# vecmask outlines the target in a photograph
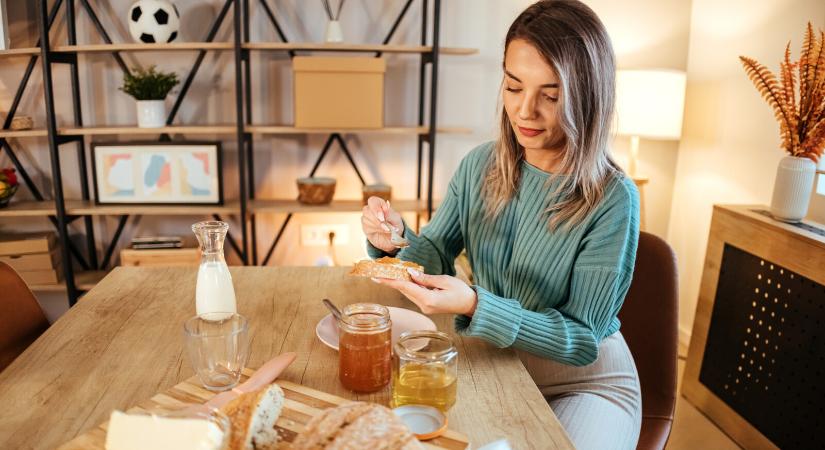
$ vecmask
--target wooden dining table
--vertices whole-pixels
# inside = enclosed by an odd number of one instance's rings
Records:
[[[194,375],[184,351],[182,323],[193,314],[197,268],[158,268],[118,267],[110,273],[0,374],[0,449],[54,448],[107,420],[113,409],[124,410]],[[348,274],[348,268],[266,267],[231,267],[239,313],[250,319],[251,354],[248,366],[253,368],[284,352],[297,352],[297,359],[280,378],[346,398],[389,404],[390,388],[371,394],[356,394],[345,389],[338,380],[338,354],[315,337],[316,324],[328,313],[320,300],[328,297],[340,306],[363,301],[418,310],[415,305],[394,290]],[[505,437],[513,449],[573,449],[568,436],[513,350],[499,349],[479,339],[459,336],[454,332],[452,315],[431,316],[438,328],[451,334],[459,351],[457,404],[448,412],[450,428],[467,436],[473,448]]]

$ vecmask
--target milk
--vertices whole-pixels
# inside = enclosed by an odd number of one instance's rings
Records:
[[[196,312],[198,315],[215,312],[220,312],[237,313],[235,294],[231,276],[225,262],[221,261],[205,261],[201,263],[198,273],[196,291]]]

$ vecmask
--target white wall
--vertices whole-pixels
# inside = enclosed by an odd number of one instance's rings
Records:
[[[453,0],[443,1],[441,45],[479,48],[479,53],[470,57],[443,56],[439,79],[438,123],[472,128],[470,135],[438,135],[434,195],[439,199],[459,161],[472,147],[494,137],[503,38],[510,23],[531,1]],[[601,17],[611,34],[621,68],[682,68],[686,67],[690,1],[683,0],[614,2],[609,0],[587,1]],[[259,198],[289,198],[297,195],[293,179],[308,172],[319,152],[325,136],[255,137],[255,156]],[[347,138],[367,181],[392,182],[395,198],[415,197],[415,137],[351,136]],[[132,124],[136,121],[132,99],[117,90],[123,76],[109,55],[82,55],[81,78],[85,124]],[[178,116],[180,123],[231,123],[234,119],[234,90],[231,52],[209,53]],[[253,53],[254,114],[255,123],[291,123],[291,77],[288,59],[282,53]],[[649,230],[664,236],[669,218],[669,203],[676,157],[676,142],[642,141],[640,168],[652,178],[647,190]],[[363,255],[358,214],[299,215],[292,221],[270,264],[312,264],[325,252],[317,247],[303,248],[297,243],[301,223],[344,223],[350,225],[350,244],[336,249],[337,260],[344,265]],[[409,56],[388,55],[386,118],[387,124],[413,124],[417,116],[417,59]],[[357,0],[348,2],[341,17],[347,41],[380,43],[404,1]],[[322,36],[325,23],[320,1],[278,0],[276,11],[287,35],[292,41],[318,41]],[[181,40],[201,40],[222,1],[179,0],[175,2],[182,14]],[[188,225],[200,218],[148,217],[130,220],[120,244],[127,245],[130,236],[154,234],[188,234]],[[360,183],[339,151],[330,152],[317,175],[335,176],[339,181],[336,198],[360,198]],[[42,139],[24,139],[13,144],[46,190],[51,176],[46,142]],[[185,75],[194,60],[195,53],[124,53],[129,65],[152,65]],[[92,1],[114,41],[130,41],[124,19],[131,0]],[[0,60],[0,112],[10,104],[27,59]],[[237,197],[236,151],[232,137],[221,136],[226,153],[224,176],[226,198]],[[54,65],[59,123],[68,124],[71,116],[66,68]],[[20,112],[32,115],[39,127],[45,123],[38,67]],[[420,25],[419,7],[416,1],[393,39],[393,43],[417,43]],[[67,198],[79,198],[75,152],[65,146],[62,155]],[[252,3],[252,39],[278,41],[257,1]],[[258,225],[260,255],[264,254],[284,215],[262,215]],[[100,253],[116,228],[116,218],[96,218]],[[2,229],[49,229],[44,219],[0,221]],[[80,43],[100,42],[85,13],[80,12],[78,29]],[[20,4],[19,21],[33,17],[33,0]],[[618,159],[622,160],[628,142],[621,138],[615,142]],[[231,40],[231,28],[224,26],[217,39]],[[63,42],[66,28],[60,24],[53,40]],[[0,165],[8,165],[6,157],[0,155]],[[21,199],[29,196],[25,189],[20,190]]]
[[[769,204],[777,162],[782,156],[778,128],[771,111],[748,79],[738,60],[739,55],[750,56],[776,70],[788,40],[792,41],[793,57],[797,59],[805,25],[811,20],[817,28],[825,27],[825,3],[820,0],[764,0],[757,2],[746,0],[693,0],[688,67],[688,81],[684,128],[679,153],[668,237],[679,258],[680,284],[680,329],[683,340],[692,327],[706,247],[713,204]]]

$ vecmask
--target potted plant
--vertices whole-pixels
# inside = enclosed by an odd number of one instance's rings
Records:
[[[176,74],[156,71],[154,65],[147,70],[133,69],[133,73],[127,73],[124,77],[123,86],[119,89],[136,99],[137,108],[138,126],[142,128],[156,128],[165,126],[166,114],[164,100],[168,94],[179,82]]]
[[[789,154],[781,160],[778,168],[770,210],[775,219],[791,222],[798,222],[806,215],[816,172],[816,166],[825,148],[825,32],[820,30],[818,37],[809,21],[807,28],[799,61],[790,61],[790,42],[787,43],[784,59],[780,64],[780,75],[779,79],[766,67],[751,58],[740,56],[741,61],[749,77],[765,100],[770,104],[779,123],[783,149]]]
[[[0,170],[0,208],[6,207],[18,188],[18,183],[14,168],[5,168]]]

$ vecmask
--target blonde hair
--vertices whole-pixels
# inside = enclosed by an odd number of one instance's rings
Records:
[[[564,144],[560,173],[565,175],[557,189],[549,195],[559,198],[544,211],[550,216],[548,227],[553,230],[563,223],[567,228],[581,223],[603,198],[608,179],[623,172],[610,156],[608,145],[610,137],[615,98],[615,58],[610,40],[605,28],[594,12],[581,2],[573,0],[542,0],[530,6],[518,16],[509,29],[505,41],[505,55],[508,46],[514,39],[523,39],[535,47],[557,74],[559,81],[558,121]],[[505,111],[502,107],[500,130],[491,161],[488,165],[482,189],[488,218],[497,216],[517,192],[521,175],[521,164],[525,156]],[[550,181],[559,175],[553,174]]]

